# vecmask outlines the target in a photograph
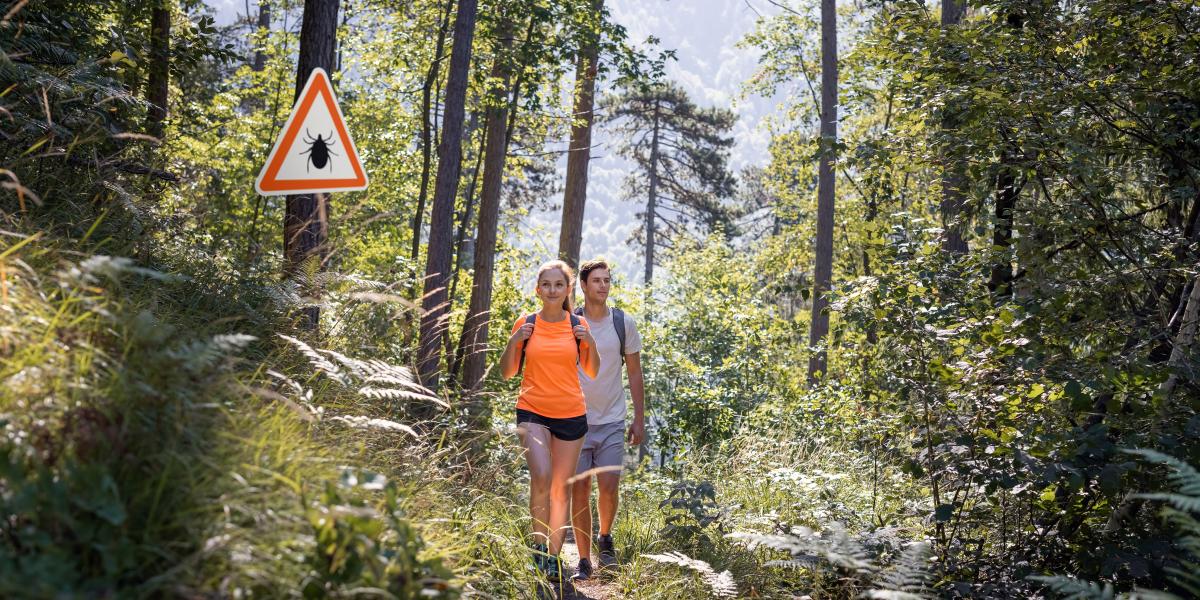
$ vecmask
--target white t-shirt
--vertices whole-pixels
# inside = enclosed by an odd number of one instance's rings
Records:
[[[610,308],[607,314],[602,320],[593,320],[584,313],[601,359],[601,365],[596,378],[591,378],[579,368],[579,376],[587,407],[587,421],[590,426],[624,421],[627,413],[626,396],[622,375],[626,368],[620,357],[620,342],[612,320],[612,312]],[[624,324],[626,333],[625,354],[632,354],[640,352],[642,348],[641,339],[633,319],[629,313],[624,312]]]

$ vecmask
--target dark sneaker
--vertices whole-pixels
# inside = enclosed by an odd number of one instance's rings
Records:
[[[547,580],[551,582],[559,582],[563,580],[563,574],[564,568],[563,561],[557,556],[547,555],[543,557],[542,571]]]
[[[599,563],[601,567],[609,567],[617,564],[617,559],[614,548],[613,540],[611,535],[599,535],[597,538],[597,545],[599,549]]]
[[[532,565],[533,569],[539,572],[543,572],[548,558],[549,558],[547,546],[543,544],[534,544],[531,546],[532,556]]]
[[[593,574],[593,568],[589,558],[580,558],[576,571],[572,579],[580,581],[587,580],[591,578]]]

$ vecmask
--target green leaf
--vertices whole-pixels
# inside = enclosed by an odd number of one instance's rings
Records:
[[[934,520],[937,522],[948,522],[953,516],[955,508],[953,504],[941,504],[935,509],[934,516]]]

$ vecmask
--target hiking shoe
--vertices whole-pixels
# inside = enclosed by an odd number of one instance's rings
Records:
[[[593,568],[589,558],[580,558],[577,567],[576,572],[572,578],[572,579],[581,581],[590,579],[593,574]]]
[[[549,558],[547,546],[543,544],[534,544],[531,546],[532,556],[532,568],[539,573],[545,571],[547,559]]]
[[[617,565],[617,559],[614,548],[613,540],[611,534],[607,535],[599,535],[597,538],[597,545],[599,549],[599,563],[601,567],[607,567]]]
[[[563,561],[558,556],[548,555],[543,557],[542,568],[542,572],[546,579],[552,582],[559,582],[563,580],[563,572],[564,568]]]

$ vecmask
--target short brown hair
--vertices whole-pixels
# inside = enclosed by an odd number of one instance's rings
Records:
[[[611,270],[607,262],[603,258],[594,259],[583,262],[579,270],[579,282],[581,287],[585,284],[592,271],[599,269]]]

